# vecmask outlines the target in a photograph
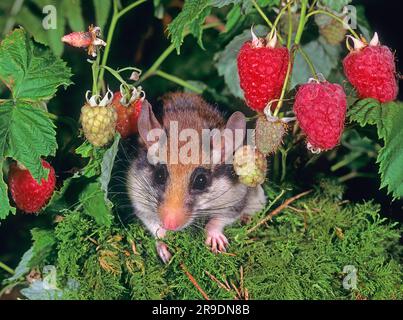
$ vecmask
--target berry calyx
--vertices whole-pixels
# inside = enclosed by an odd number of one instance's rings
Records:
[[[395,100],[398,93],[398,86],[396,78],[396,71],[394,55],[388,47],[380,44],[377,33],[375,33],[373,38],[369,43],[364,39],[358,39],[348,36],[347,40],[350,39],[354,42],[352,49],[347,41],[347,46],[350,52],[343,60],[343,66],[346,77],[356,90],[360,98],[371,98],[376,99],[383,103]]]
[[[49,169],[48,179],[42,178],[40,184],[35,180],[27,169],[16,163],[11,163],[8,179],[8,184],[11,195],[18,209],[27,213],[37,213],[43,208],[51,197],[55,188],[56,180],[55,172],[52,166],[48,162],[41,160],[43,168]]]

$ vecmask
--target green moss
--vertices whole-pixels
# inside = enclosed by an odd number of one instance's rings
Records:
[[[55,264],[60,275],[59,281],[62,288],[70,278],[79,283],[78,291],[66,291],[65,298],[94,299],[202,299],[202,294],[189,279],[186,269],[210,298],[219,299],[232,299],[237,296],[261,299],[403,299],[403,271],[399,259],[401,251],[399,244],[400,233],[396,226],[381,218],[378,206],[371,203],[357,204],[342,204],[328,193],[326,198],[318,193],[292,204],[294,209],[288,208],[267,225],[263,225],[252,233],[247,233],[248,226],[237,224],[225,230],[231,243],[227,254],[214,255],[205,247],[203,230],[189,229],[182,232],[168,234],[166,241],[174,257],[168,265],[163,265],[156,254],[155,241],[138,222],[125,227],[119,223],[110,228],[100,227],[89,217],[78,212],[70,212],[55,230],[58,254]],[[347,274],[343,273],[344,266],[353,266],[357,272],[357,289],[347,290],[343,288],[343,280]],[[265,214],[259,213],[253,219],[251,225],[256,224]],[[217,279],[213,281],[211,275]]]

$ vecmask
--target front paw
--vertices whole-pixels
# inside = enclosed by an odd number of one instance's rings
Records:
[[[170,261],[172,256],[168,249],[168,247],[164,242],[158,241],[157,240],[156,246],[158,255],[159,255],[162,261],[166,264]]]
[[[218,231],[207,231],[207,238],[205,242],[206,245],[208,245],[213,253],[224,252],[226,252],[226,247],[227,247],[229,243],[226,237],[222,232]]]

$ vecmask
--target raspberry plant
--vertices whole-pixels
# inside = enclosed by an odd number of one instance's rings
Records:
[[[4,86],[0,88],[0,220],[21,212],[14,207],[7,185],[10,181],[10,169],[17,163],[27,169],[37,182],[48,178],[48,171],[42,165],[42,160],[55,163],[57,186],[48,204],[42,206],[39,215],[48,219],[31,230],[33,243],[14,270],[0,261],[0,267],[12,274],[3,281],[5,293],[21,283],[23,296],[30,299],[140,299],[159,298],[178,299],[210,297],[220,299],[403,299],[400,234],[395,224],[385,221],[375,203],[347,204],[343,199],[343,182],[366,173],[360,171],[374,158],[379,165],[380,185],[395,200],[403,196],[403,104],[396,100],[397,86],[394,57],[391,50],[383,44],[379,59],[367,59],[368,64],[363,67],[345,62],[346,78],[342,71],[342,59],[349,55],[342,39],[345,34],[354,42],[362,41],[357,55],[365,55],[370,51],[373,34],[360,10],[358,29],[343,28],[343,7],[352,1],[314,0],[186,0],[178,14],[172,15],[167,1],[95,1],[89,7],[94,11],[95,25],[85,26],[84,10],[72,0],[54,1],[61,13],[58,28],[47,32],[38,27],[39,21],[33,7],[40,8],[43,1],[31,0],[28,4],[13,9],[14,16],[6,21],[0,49],[0,79]],[[192,230],[168,235],[167,243],[175,250],[172,262],[165,266],[158,260],[153,239],[137,221],[126,223],[121,214],[130,209],[118,187],[124,178],[119,166],[126,138],[137,138],[135,124],[144,96],[156,98],[159,87],[200,93],[231,111],[241,110],[249,116],[250,126],[256,128],[257,149],[240,154],[238,171],[254,173],[240,177],[247,185],[262,183],[269,201],[267,207],[253,218],[249,225],[236,224],[228,229],[232,242],[229,255],[212,255],[203,244],[202,235]],[[139,8],[160,19],[166,28],[170,43],[154,61],[143,59],[142,67],[119,65],[120,61],[110,62],[110,52],[122,48],[115,38],[121,18],[128,14],[137,14]],[[301,181],[299,169],[311,166],[325,158],[333,177],[316,177],[313,183]],[[360,269],[358,287],[350,291],[342,289],[343,266],[350,264]],[[49,112],[48,107],[55,100],[65,108],[81,109],[81,116],[70,113],[75,119]],[[70,80],[79,81],[60,57],[64,50],[66,59],[79,66],[73,73],[93,79],[83,89]],[[77,107],[68,105],[55,94],[60,86],[70,94],[80,97]],[[394,90],[386,99],[365,93],[386,82]],[[70,140],[63,141],[62,123],[70,125]],[[246,158],[260,159],[256,167],[249,167]],[[386,59],[387,73],[378,64],[382,58]],[[59,163],[75,158],[75,166]],[[65,49],[63,42],[83,49]],[[313,154],[305,148],[307,144],[321,154]],[[314,190],[295,194],[308,186]],[[201,49],[192,45],[191,34]],[[209,73],[203,73],[207,59]],[[367,134],[375,125],[375,135]],[[13,23],[23,25],[13,29]]]

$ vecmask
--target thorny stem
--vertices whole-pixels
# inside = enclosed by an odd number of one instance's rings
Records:
[[[339,22],[344,26],[347,26],[349,31],[355,38],[360,39],[360,38],[356,32],[345,23],[342,19],[335,15],[327,11],[323,10],[315,10],[306,15],[306,20],[310,19],[308,18],[316,14],[322,14],[327,15],[330,17],[331,17]]]
[[[165,79],[178,84],[183,87],[195,92],[198,94],[202,94],[203,92],[204,91],[190,84],[184,80],[180,78],[162,71],[161,70],[157,70],[156,72],[155,70],[155,75],[159,76]]]
[[[273,218],[274,216],[278,214],[283,210],[290,204],[296,200],[312,192],[312,190],[308,190],[299,194],[288,199],[281,205],[272,211],[271,213],[261,220],[255,225],[249,229],[248,229],[246,233],[249,234],[257,229],[262,225]]]
[[[110,24],[106,41],[106,45],[102,58],[98,80],[98,83],[102,83],[103,81],[104,74],[105,70],[105,66],[107,62],[110,49],[114,33],[117,23],[121,17],[131,10],[143,3],[147,1],[148,0],[139,0],[129,5],[125,8],[120,11],[118,11],[117,4],[117,0],[114,0],[113,5],[113,14],[112,19]]]

